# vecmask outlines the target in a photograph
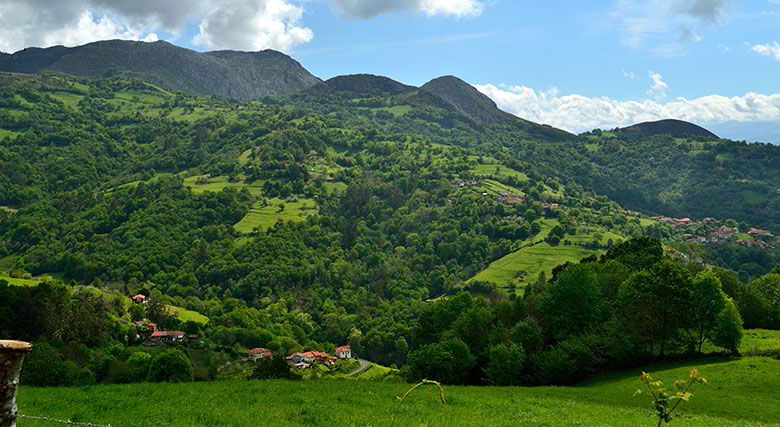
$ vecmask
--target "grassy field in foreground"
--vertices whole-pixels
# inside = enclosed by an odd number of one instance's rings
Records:
[[[50,389],[22,387],[18,399],[20,413],[121,426],[244,426],[267,425],[391,425],[395,416],[395,425],[600,425],[655,426],[646,397],[632,397],[639,384],[638,378],[641,368],[620,373],[601,377],[577,387],[445,387],[446,406],[439,403],[437,390],[428,387],[417,390],[400,407],[396,396],[402,395],[411,385],[342,380],[280,381],[234,381],[186,384],[139,384]],[[694,389],[694,397],[680,409],[683,416],[673,422],[678,426],[765,425],[780,423],[780,398],[776,392],[780,374],[780,360],[752,357],[740,359],[709,359],[644,368],[665,381],[684,377],[692,367],[699,367],[710,384]],[[19,427],[45,425],[36,421],[20,420]]]
[[[271,227],[278,221],[303,221],[307,215],[317,214],[317,203],[312,199],[302,199],[295,201],[287,201],[277,198],[273,198],[267,206],[263,206],[262,202],[258,202],[250,209],[249,213],[236,224],[233,227],[238,231],[244,233],[252,233],[256,227],[265,230]],[[280,211],[280,204],[284,204],[284,209]]]

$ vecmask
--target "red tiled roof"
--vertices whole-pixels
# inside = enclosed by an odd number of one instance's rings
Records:
[[[176,331],[155,331],[151,336],[156,338],[157,337],[169,337],[182,336],[186,336],[186,332]]]
[[[250,355],[251,354],[260,354],[271,353],[273,352],[269,349],[263,348],[256,348],[249,350]]]
[[[335,351],[338,352],[351,352],[351,348],[348,344],[347,346],[341,346],[336,348]]]

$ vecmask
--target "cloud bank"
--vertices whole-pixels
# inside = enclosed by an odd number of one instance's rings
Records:
[[[268,48],[285,51],[310,41],[315,37],[313,31],[301,24],[304,11],[302,4],[307,0],[0,0],[0,51],[13,52],[29,46],[44,47],[60,44],[71,46],[106,39],[156,40],[160,31],[179,36],[187,22],[197,22],[199,31],[191,41],[194,45],[209,49],[259,50]],[[467,17],[481,15],[484,3],[478,0],[327,0],[341,15],[365,20],[387,12],[409,10],[429,16]]]
[[[780,120],[780,94],[765,95],[751,92],[742,96],[732,97],[713,95],[693,99],[677,98],[667,103],[655,100],[621,101],[605,97],[594,98],[575,94],[563,95],[556,89],[540,91],[528,87],[485,84],[474,86],[481,92],[493,99],[501,109],[528,120],[553,126],[577,133],[597,128],[608,129],[627,126],[641,122],[674,118],[702,125],[711,123],[736,122],[763,122]]]

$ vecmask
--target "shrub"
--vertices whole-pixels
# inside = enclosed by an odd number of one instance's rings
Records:
[[[192,363],[188,356],[180,350],[176,349],[170,349],[154,357],[152,361],[149,373],[149,380],[153,382],[188,382],[193,380]]]

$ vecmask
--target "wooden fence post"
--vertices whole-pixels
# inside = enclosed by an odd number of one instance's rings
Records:
[[[31,344],[19,341],[14,341],[0,340],[0,427],[16,427],[16,421],[17,412],[16,403],[16,391],[24,357],[32,348]]]

